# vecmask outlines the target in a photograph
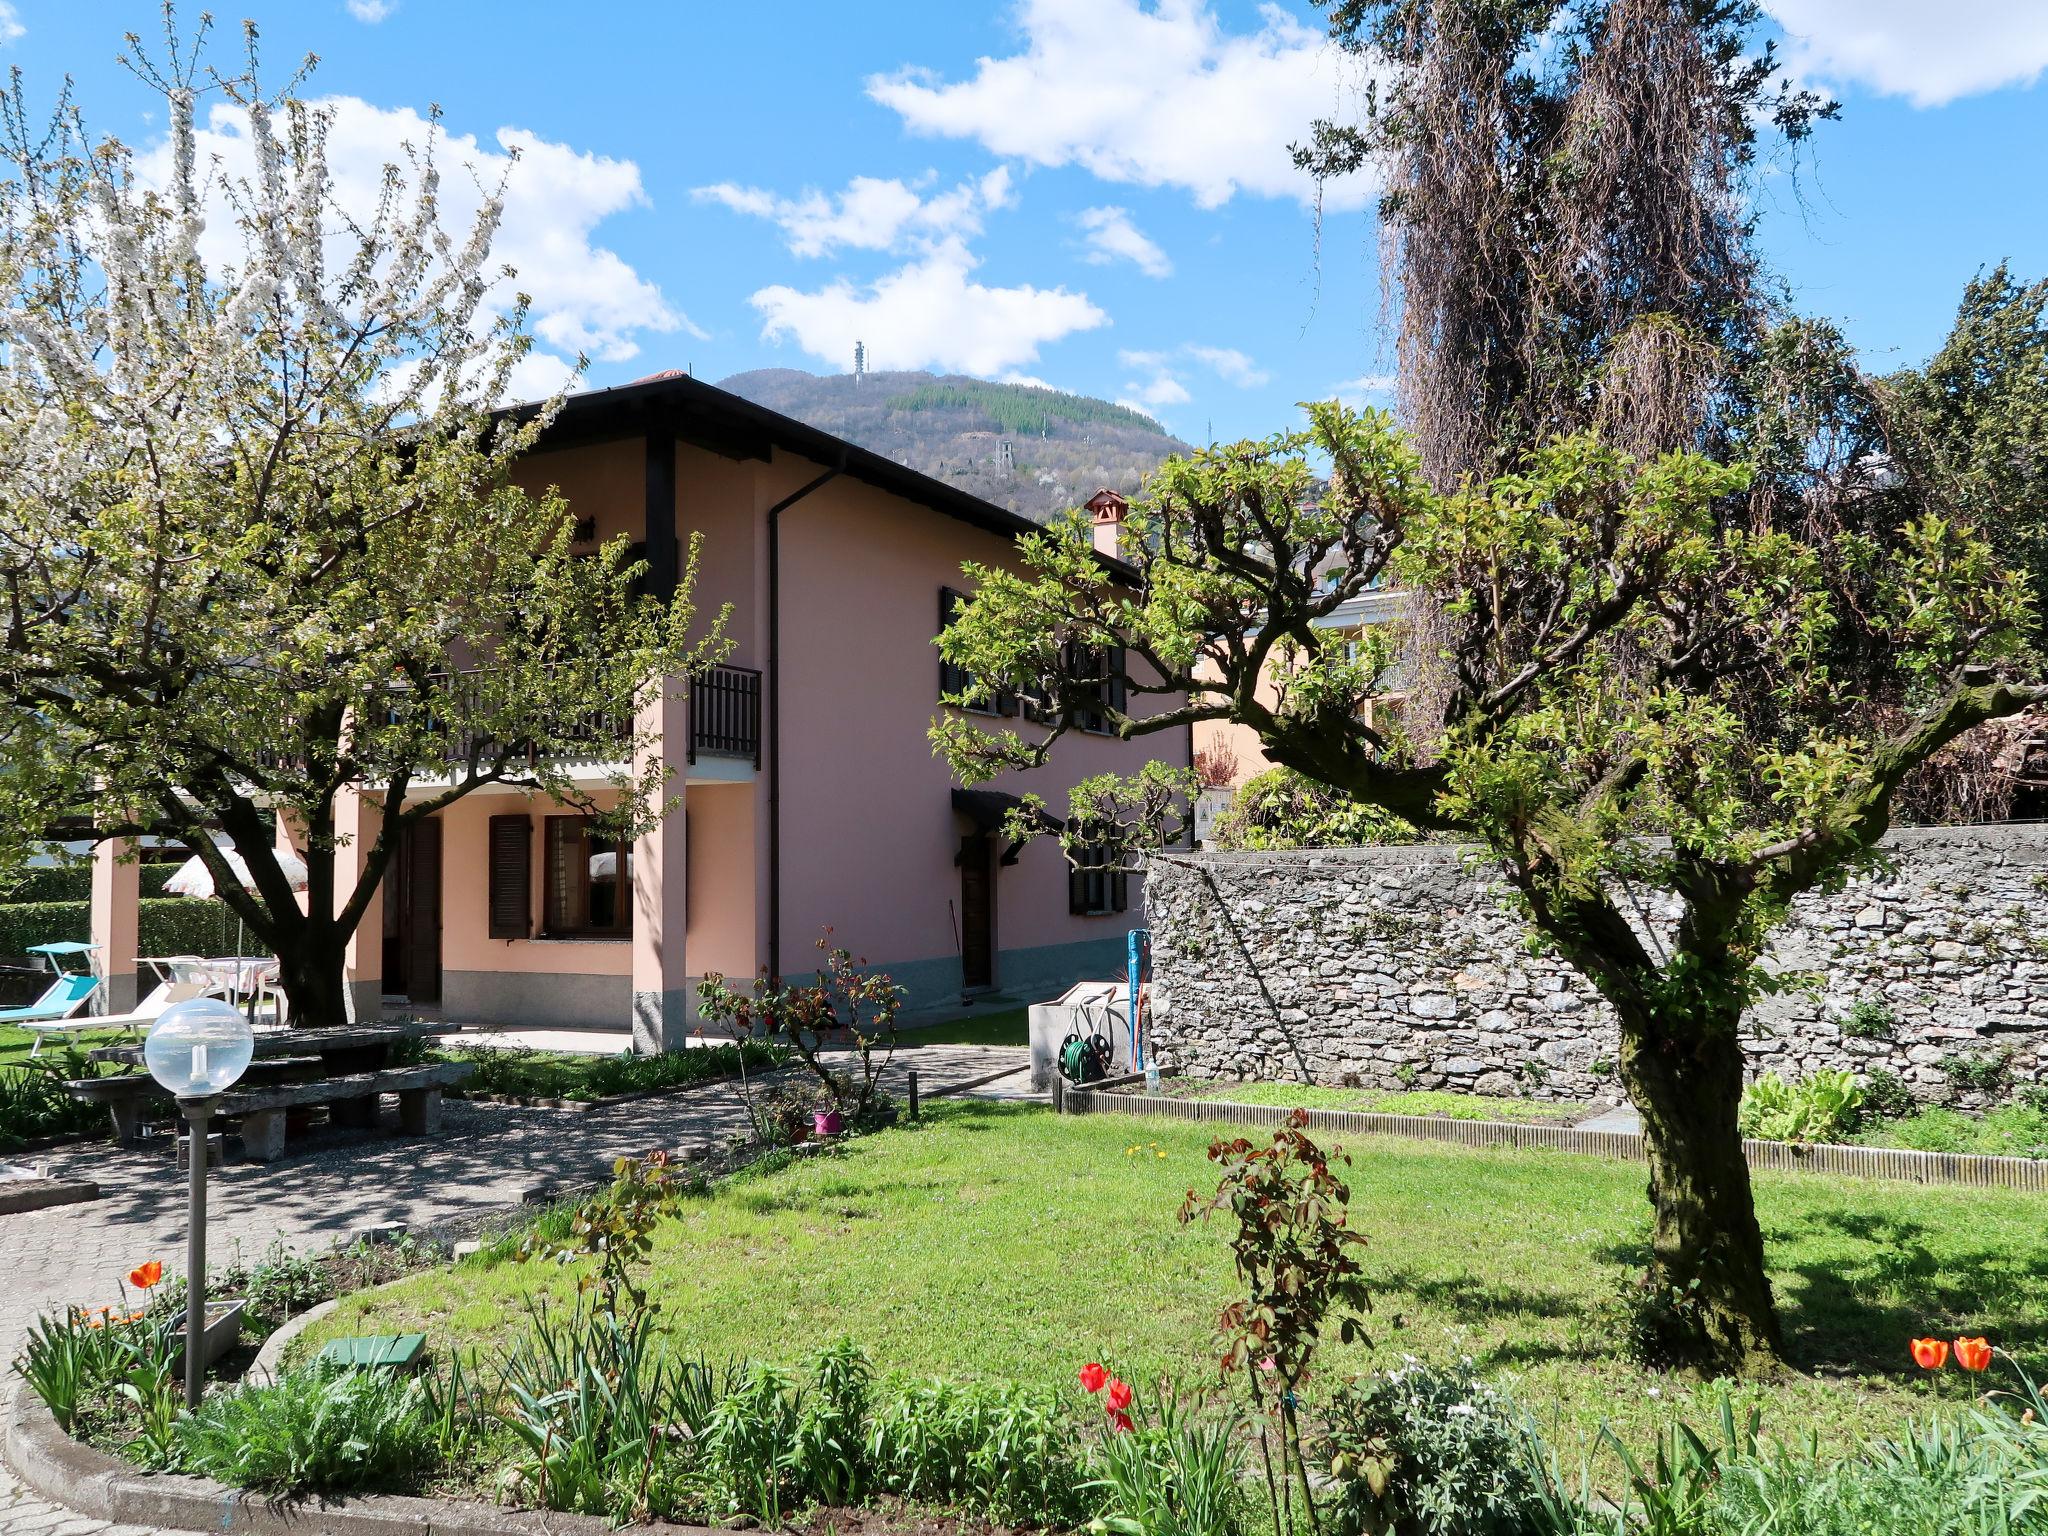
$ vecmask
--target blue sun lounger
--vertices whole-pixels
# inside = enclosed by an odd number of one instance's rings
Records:
[[[31,1031],[37,1036],[30,1052],[31,1058],[38,1056],[46,1036],[75,1033],[95,1027],[97,1021],[80,1013],[100,989],[100,978],[90,971],[69,972],[62,970],[62,956],[90,954],[94,946],[73,942],[31,946],[29,953],[44,955],[58,974],[42,996],[29,1005],[0,1011],[0,1025],[11,1025]]]

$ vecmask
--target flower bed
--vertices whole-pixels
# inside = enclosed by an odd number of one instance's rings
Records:
[[[702,1357],[662,1335],[660,1298],[645,1295],[644,1238],[695,1192],[695,1181],[660,1158],[625,1165],[611,1189],[523,1242],[527,1264],[568,1265],[584,1282],[566,1306],[536,1299],[487,1352],[444,1352],[417,1378],[307,1364],[266,1385],[218,1386],[197,1414],[159,1413],[150,1393],[122,1393],[151,1362],[146,1326],[154,1308],[123,1303],[111,1324],[68,1318],[86,1350],[138,1329],[91,1370],[98,1402],[127,1403],[136,1431],[114,1441],[128,1459],[181,1474],[145,1481],[66,1457],[54,1418],[17,1415],[9,1450],[34,1486],[108,1501],[88,1512],[150,1524],[306,1528],[319,1499],[387,1489],[405,1497],[316,1507],[321,1529],[534,1530],[498,1504],[556,1511],[554,1530],[584,1529],[572,1516],[923,1532],[1019,1524],[1140,1536],[1246,1536],[1274,1530],[1391,1531],[1426,1536],[1727,1536],[1764,1529],[1863,1536],[2021,1531],[2048,1482],[2048,1407],[2012,1359],[1974,1332],[1912,1340],[1913,1360],[1949,1383],[1948,1401],[1849,1450],[1770,1444],[1732,1391],[1720,1397],[1720,1422],[1616,1450],[1601,1470],[1556,1451],[1512,1387],[1487,1379],[1469,1362],[1405,1361],[1359,1374],[1320,1366],[1321,1351],[1367,1314],[1361,1283],[1381,1260],[1348,1225],[1346,1177],[1297,1121],[1272,1140],[1218,1144],[1219,1190],[1183,1209],[1225,1222],[1239,1290],[1220,1294],[1209,1373],[1136,1385],[1137,1372],[1110,1359],[1066,1367],[1064,1385],[880,1371],[868,1350],[843,1339],[784,1362]],[[36,1398],[61,1411],[46,1349],[22,1363]],[[168,1289],[159,1270],[141,1266],[129,1280],[157,1297]]]

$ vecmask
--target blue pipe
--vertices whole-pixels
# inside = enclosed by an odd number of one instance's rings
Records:
[[[1129,1059],[1133,1071],[1142,1071],[1144,1067],[1143,1046],[1139,1028],[1139,995],[1144,959],[1149,947],[1149,929],[1135,928],[1127,933],[1127,969],[1129,992],[1128,996],[1129,1008],[1127,1017],[1130,1045]]]

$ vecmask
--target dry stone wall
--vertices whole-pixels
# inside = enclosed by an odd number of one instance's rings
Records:
[[[1467,1090],[1541,1097],[1618,1100],[1612,1012],[1563,960],[1537,953],[1477,850],[1430,845],[1349,850],[1161,855],[1145,879],[1160,1057],[1193,1076]],[[1885,843],[1888,868],[1831,893],[1802,897],[1776,936],[1769,964],[1813,977],[1811,986],[1758,1001],[1744,1022],[1749,1070],[1801,1077],[1824,1067],[1896,1072],[1917,1098],[1975,1107],[2048,1075],[2048,827],[2032,825],[1900,830]],[[1638,914],[1653,943],[1669,912],[1645,907]]]

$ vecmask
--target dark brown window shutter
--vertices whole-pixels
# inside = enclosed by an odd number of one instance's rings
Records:
[[[1128,873],[1119,866],[1110,876],[1110,910],[1116,913],[1126,912],[1128,905]]]
[[[1088,915],[1088,870],[1079,863],[1070,863],[1068,872],[1069,886],[1069,915]],[[1077,855],[1085,860],[1086,852]]]
[[[526,815],[491,816],[488,827],[488,933],[492,939],[525,939],[531,935],[531,822]]]

